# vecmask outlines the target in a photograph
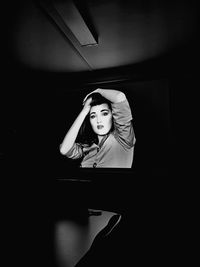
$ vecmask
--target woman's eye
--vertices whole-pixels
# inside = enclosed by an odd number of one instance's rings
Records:
[[[106,116],[108,115],[108,112],[102,112],[104,113],[101,115]]]
[[[95,117],[95,115],[91,115],[90,118],[90,119],[94,119]]]

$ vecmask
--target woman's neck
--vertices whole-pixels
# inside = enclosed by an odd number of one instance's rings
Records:
[[[102,144],[102,141],[104,144],[104,142],[107,138],[109,134],[108,132],[107,134],[100,136],[98,136],[98,141],[99,141],[98,145]]]
[[[99,145],[104,137],[104,135],[98,135],[98,143]]]
[[[110,132],[106,133],[108,134],[102,135],[97,135],[98,139],[98,146],[100,144],[105,137],[109,135]]]

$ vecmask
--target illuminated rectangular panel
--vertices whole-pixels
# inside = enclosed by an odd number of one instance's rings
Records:
[[[80,13],[72,1],[53,1],[54,6],[59,14],[62,18],[65,23],[71,31],[82,46],[94,45],[98,44],[96,39],[94,37],[89,29]]]

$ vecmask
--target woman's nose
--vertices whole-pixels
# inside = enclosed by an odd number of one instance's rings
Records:
[[[101,117],[99,116],[97,116],[97,123],[100,123],[101,121]]]

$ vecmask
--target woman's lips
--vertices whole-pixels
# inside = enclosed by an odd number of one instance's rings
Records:
[[[97,128],[98,129],[100,130],[101,129],[105,126],[102,125],[98,125]]]

